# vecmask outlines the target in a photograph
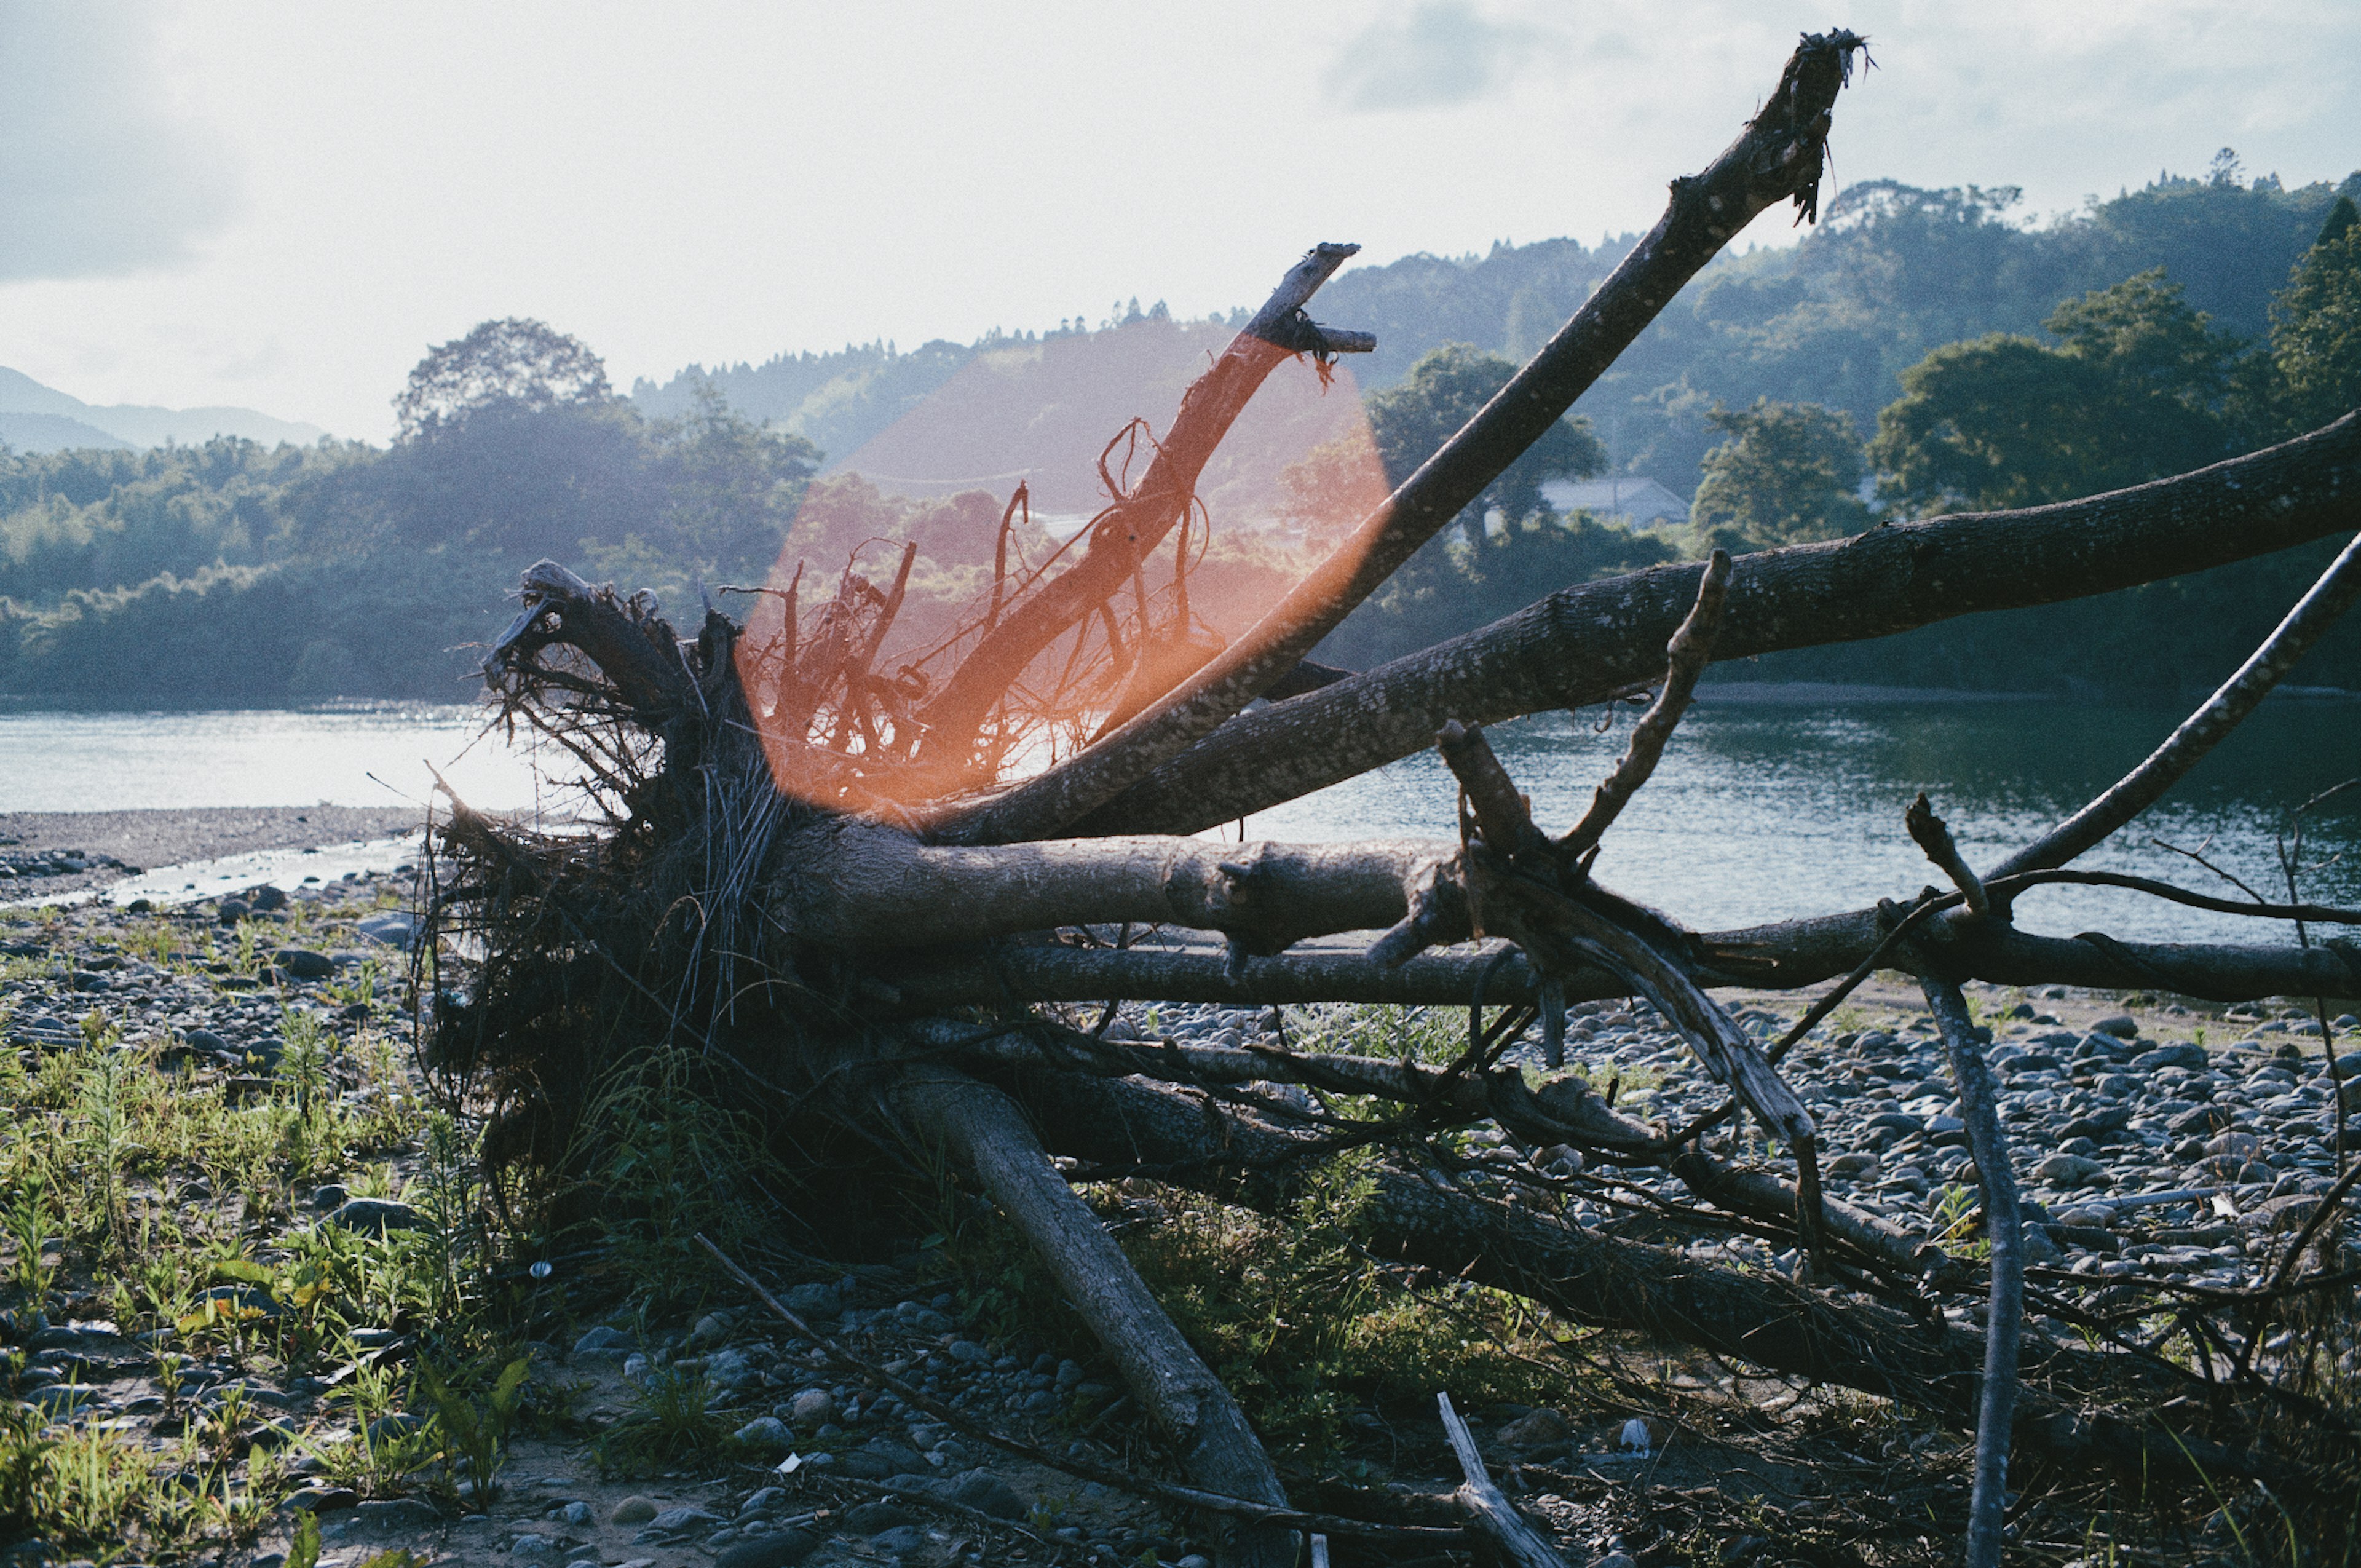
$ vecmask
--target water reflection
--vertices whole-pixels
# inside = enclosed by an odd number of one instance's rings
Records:
[[[1609,883],[1700,927],[1716,927],[1850,907],[1916,893],[1932,874],[1902,827],[1903,807],[1925,788],[1974,864],[1988,865],[2080,806],[2151,751],[2184,715],[2167,708],[2057,701],[1805,709],[1705,702],[1685,722],[1657,774],[1609,834],[1596,873]],[[2237,894],[2201,868],[2148,842],[2151,836],[2193,850],[2276,897],[2281,887],[2273,837],[2294,805],[2361,770],[2361,728],[2349,703],[2268,703],[2141,823],[2079,863],[2171,880],[2209,893]],[[1431,753],[1253,817],[1247,830],[1256,837],[1333,839],[1375,833],[1438,836],[1451,829],[1456,786]],[[1624,725],[1603,736],[1561,714],[1496,728],[1494,742],[1545,826],[1560,831],[1576,818],[1626,739]],[[2060,935],[2098,928],[2122,937],[2284,939],[2288,929],[2169,906],[2105,889],[2051,889],[2027,895],[2018,912],[2026,928]],[[2361,905],[2361,801],[2339,800],[2308,829],[2306,861],[2334,861],[2304,878],[2307,899]]]
[[[2174,709],[2067,701],[1830,707],[1741,706],[1708,698],[1681,728],[1658,773],[1609,834],[1598,868],[1603,881],[1699,927],[1721,927],[1909,896],[1932,878],[1902,827],[1903,807],[1926,788],[1973,862],[1987,866],[2081,805],[2150,751],[2182,716]],[[424,802],[437,767],[474,805],[569,812],[575,796],[536,782],[524,758],[484,732],[481,708],[387,706],[316,712],[0,715],[0,810],[106,810],[198,806]],[[2081,862],[2225,892],[2206,872],[2148,842],[2151,834],[2195,850],[2275,896],[2281,891],[2273,839],[2292,806],[2361,770],[2361,709],[2350,704],[2274,701],[2249,720],[2147,819]],[[1252,818],[1254,836],[1320,841],[1383,835],[1448,836],[1456,786],[1431,752]],[[1570,826],[1625,741],[1626,725],[1602,735],[1560,713],[1494,729],[1493,740],[1546,827]],[[2019,909],[2027,928],[2059,934],[2098,928],[2123,937],[2285,940],[2288,931],[2099,889],[2053,889],[2030,894]],[[2361,791],[2318,818],[2306,860],[2333,861],[2304,881],[2308,899],[2361,905]]]

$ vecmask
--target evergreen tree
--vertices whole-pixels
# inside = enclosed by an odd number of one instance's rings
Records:
[[[1759,398],[1751,409],[1712,411],[1709,421],[1734,438],[1708,454],[1691,514],[1700,553],[1716,547],[1740,553],[1781,544],[1850,535],[1870,525],[1870,510],[1858,495],[1864,473],[1863,444],[1849,413],[1811,403],[1784,403]]]
[[[2272,359],[2279,375],[2285,420],[2292,432],[2316,428],[2361,405],[2361,210],[2349,196],[2340,196],[2316,241],[2297,265],[2287,289],[2273,302]]]

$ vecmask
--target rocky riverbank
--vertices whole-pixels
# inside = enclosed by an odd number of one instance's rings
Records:
[[[498,1238],[469,1263],[531,1338],[476,1328],[485,1389],[509,1357],[530,1374],[492,1493],[401,1457],[435,1406],[412,1371],[450,1353],[459,1324],[426,1306],[470,1167],[453,1162],[403,1039],[412,877],[361,873],[158,912],[84,906],[0,912],[0,1079],[11,1124],[6,1398],[125,1476],[121,1539],[161,1541],[155,1519],[181,1518],[178,1559],[275,1568],[309,1514],[333,1563],[357,1568],[383,1548],[441,1563],[763,1568],[783,1564],[1068,1563],[1202,1568],[1202,1523],[1004,1453],[862,1380],[721,1283],[684,1317],[618,1298],[593,1259],[536,1257],[531,1236]],[[2236,1288],[2269,1271],[2335,1171],[2337,1093],[2316,1020],[2292,1007],[2217,1009],[2051,989],[2034,995],[1982,987],[1972,997],[1991,1025],[2037,1265],[2101,1294],[2141,1277]],[[1651,1350],[1606,1399],[1567,1363],[1564,1397],[1477,1412],[1500,1477],[1579,1563],[1627,1548],[1650,1564],[1691,1561],[1714,1540],[1760,1558],[1776,1519],[1845,1538],[1847,1469],[1921,1510],[1960,1508],[1960,1440],[1894,1426],[1882,1438],[1810,1389]],[[989,1430],[1104,1464],[1153,1464],[1155,1449],[1104,1365],[920,1251],[795,1288],[788,1303],[829,1335]],[[1787,1073],[1829,1133],[1828,1189],[1916,1232],[1969,1240],[1973,1179],[1939,1044],[1913,992],[1872,984],[1789,1058]],[[1626,1111],[1677,1123],[1720,1102],[1677,1042],[1644,1007],[1583,1006],[1568,1027],[1570,1061]],[[1431,1415],[1337,1388],[1345,1471],[1416,1519],[1457,1481]],[[1233,1043],[1400,1028],[1384,1010],[1287,1009],[1282,1014],[1168,1005],[1126,1007],[1109,1034]],[[1579,1223],[1628,1228],[1634,1197],[1689,1195],[1584,1167],[1571,1150],[1542,1150],[1534,1163],[1566,1179],[1566,1214]],[[1751,1269],[1795,1266],[1759,1240],[1658,1236]],[[334,1259],[411,1282],[385,1297],[324,1287]],[[1683,1431],[1676,1451],[1637,1459],[1623,1440],[1633,1415]],[[1733,1003],[1750,1029],[1775,1034],[1797,1000],[1758,993]],[[227,1498],[217,1521],[187,1525],[190,1496]],[[8,1562],[64,1561],[63,1541],[18,1547]],[[2361,1053],[2345,1054],[2342,1095],[2361,1107]],[[1108,1201],[1158,1217],[1156,1196],[1121,1192]],[[1737,1152],[1777,1162],[1741,1129]]]
[[[1981,984],[1969,990],[1994,1039],[1988,1054],[2003,1087],[2003,1114],[2027,1212],[2028,1262],[2100,1277],[2137,1275],[2227,1288],[2251,1284],[2277,1265],[2287,1230],[2300,1224],[2337,1175],[2337,1085],[2350,1120],[2345,1135],[2361,1158],[2361,1020],[2346,1013],[2330,1020],[2338,1078],[2330,1077],[2321,1025],[2309,1007],[2254,1004],[2217,1009],[2158,1001],[2130,1012],[2116,995],[2045,987],[2037,995]],[[1781,1069],[1824,1129],[1827,1190],[1922,1235],[1960,1228],[1976,1204],[1974,1169],[1941,1041],[1915,988],[1873,982],[1805,1040]],[[1698,1071],[1688,1050],[1647,1007],[1604,1001],[1578,1005],[1568,1025],[1568,1060],[1630,1113],[1676,1127],[1718,1107],[1727,1096]],[[1220,1044],[1279,1043],[1268,1013],[1169,1004],[1130,1012],[1109,1031],[1117,1038],[1164,1035]],[[1784,1033],[1798,1011],[1795,997],[1761,992],[1723,995],[1743,1025],[1765,1040]],[[1795,1257],[1741,1237],[1697,1242],[1696,1251],[1752,1266],[1793,1270]],[[1614,1222],[1614,1183],[1569,1202],[1569,1216],[1590,1224]],[[1670,1178],[1625,1189],[1686,1201],[1692,1195]],[[1775,1152],[1741,1135],[1741,1152],[1779,1166]],[[1548,1168],[1579,1174],[1581,1159],[1560,1157]],[[1538,1067],[1538,1049],[1528,1045],[1508,1057]]]
[[[95,890],[146,870],[267,850],[308,849],[389,838],[418,829],[423,815],[415,806],[362,807],[323,805],[302,807],[251,807],[99,812],[0,812],[0,903]]]

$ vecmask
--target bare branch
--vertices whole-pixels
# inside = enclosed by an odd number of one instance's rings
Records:
[[[1736,561],[1716,658],[1726,661],[1791,649],[1882,637],[1962,615],[2074,599],[2269,553],[2355,527],[2361,511],[2361,411],[2301,438],[2183,476],[2073,502],[2033,509],[1881,525],[1853,538],[1748,554]],[[1191,832],[1273,806],[1421,751],[1446,718],[1485,724],[1536,711],[1596,704],[1659,676],[1661,647],[1694,603],[1703,567],[1692,563],[1574,586],[1481,630],[1269,707],[1239,716],[1068,828],[1075,833]]]
[[[2020,871],[2063,866],[2103,840],[2157,801],[2257,707],[2361,593],[2361,536],[2355,538],[2260,646],[2167,740],[2122,780],[2039,839],[2006,857],[1990,874],[1994,878]]]
[[[1816,202],[1834,103],[1863,40],[1845,30],[1805,37],[1785,65],[1778,88],[1737,138],[1703,173],[1673,181],[1671,200],[1656,225],[1532,361],[1257,623],[1164,701],[1060,766],[983,805],[946,816],[937,830],[963,841],[1001,841],[1046,836],[1073,823],[1223,723],[1281,677],[1555,423],[1691,279],[1760,212],[1791,197],[1808,214]],[[1421,727],[1429,730],[1450,712],[1444,709]]]
[[[1104,1226],[1057,1173],[1024,1116],[999,1091],[951,1071],[915,1064],[892,1096],[896,1106],[921,1132],[939,1140],[976,1174],[987,1192],[1048,1265],[1070,1301],[1124,1373],[1126,1383],[1175,1445],[1191,1479],[1208,1490],[1285,1509],[1287,1494],[1235,1399],[1171,1321]],[[1293,1568],[1296,1548],[1292,1531],[1266,1526],[1243,1530],[1223,1557],[1246,1568]]]
[[[1944,820],[1935,814],[1927,795],[1922,790],[1905,812],[1905,826],[1912,839],[1958,888],[1970,911],[1980,919],[1990,913],[1991,905],[1987,888],[1962,859]]]
[[[1035,657],[1121,588],[1188,511],[1204,466],[1268,373],[1292,355],[1326,345],[1318,328],[1309,330],[1320,345],[1307,340],[1301,308],[1359,247],[1322,243],[1292,267],[1268,301],[1190,389],[1141,480],[1100,519],[1079,562],[996,618],[923,712],[925,762],[954,774],[968,764],[984,718]]]
[[[1583,856],[1598,844],[1609,827],[1652,774],[1692,697],[1697,682],[1710,661],[1713,643],[1719,630],[1731,567],[1727,552],[1714,550],[1699,582],[1697,601],[1666,647],[1668,666],[1663,688],[1635,727],[1625,753],[1598,789],[1585,816],[1558,842],[1568,858]]]
[[[2008,1146],[1999,1117],[1997,1091],[1976,1027],[1955,983],[1927,977],[1921,987],[1946,1043],[1982,1192],[1991,1274],[1983,1376],[1976,1430],[1974,1477],[1964,1563],[1971,1568],[1999,1568],[2004,1547],[2008,1463],[2018,1387],[2024,1284],[2020,1207]]]
[[[1562,1556],[1521,1517],[1490,1477],[1471,1431],[1455,1409],[1447,1392],[1437,1392],[1440,1418],[1465,1479],[1454,1497],[1476,1530],[1484,1536],[1505,1568],[1567,1568]]]

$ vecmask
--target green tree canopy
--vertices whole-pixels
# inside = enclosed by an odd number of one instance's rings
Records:
[[[1461,342],[1433,348],[1416,362],[1399,384],[1369,395],[1365,401],[1370,430],[1389,485],[1396,487],[1446,442],[1509,381],[1517,368],[1508,360]],[[1584,420],[1560,420],[1471,505],[1464,518],[1476,521],[1496,507],[1512,522],[1546,510],[1540,488],[1544,479],[1560,476],[1588,477],[1604,468],[1607,453]]]
[[[1749,410],[1716,409],[1708,416],[1712,423],[1735,438],[1708,452],[1690,516],[1701,547],[1741,551],[1851,534],[1869,526],[1870,511],[1858,494],[1864,472],[1863,443],[1849,413],[1813,403],[1784,403],[1759,398]]]
[[[2296,266],[2288,287],[2273,302],[2272,356],[2279,376],[2286,422],[2296,432],[2318,427],[2361,405],[2361,211],[2350,197],[2340,195],[2314,244]]]
[[[2136,483],[2203,466],[2224,455],[2233,437],[2221,407],[2241,345],[2184,302],[2180,287],[2154,269],[2059,306],[2043,324],[2060,342],[2055,346],[2022,335],[1997,334],[1938,348],[1902,374],[1903,396],[1882,411],[1869,456],[1881,475],[1880,494],[1916,513],[1960,504],[1985,509],[2044,504]]]
[[[603,361],[584,342],[531,318],[505,318],[483,322],[464,337],[437,345],[412,369],[403,390],[395,400],[400,440],[410,441],[452,427],[488,409],[532,414],[563,407],[603,404],[613,400]]]

